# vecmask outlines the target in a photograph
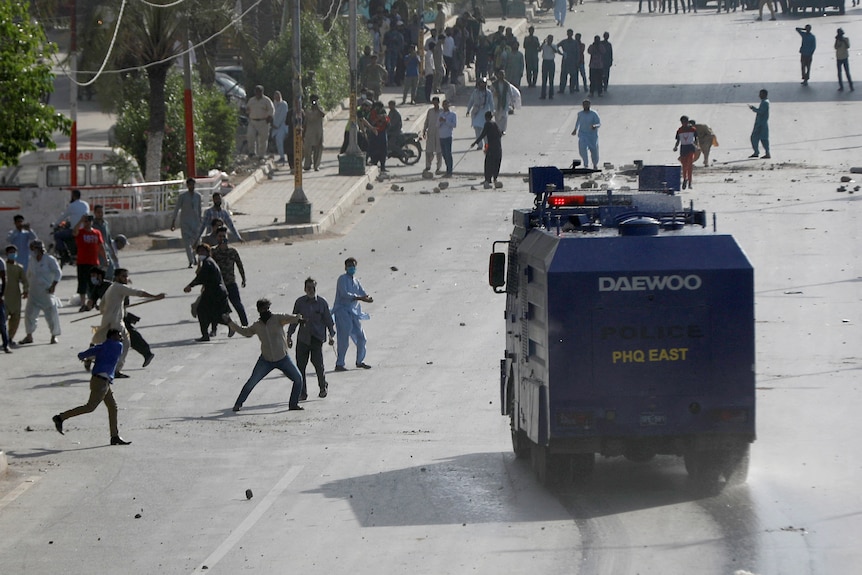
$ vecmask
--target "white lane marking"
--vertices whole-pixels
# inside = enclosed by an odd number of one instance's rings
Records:
[[[221,545],[208,557],[201,564],[193,573],[202,573],[211,572],[212,568],[217,564],[262,517],[280,495],[296,478],[302,470],[303,466],[292,466],[286,473],[237,528],[233,530]]]
[[[167,380],[164,378],[157,378],[148,383],[153,386],[158,386],[158,385]]]
[[[42,477],[38,476],[30,476],[14,489],[0,500],[0,510],[11,503],[36,483]]]
[[[176,365],[178,366],[174,366],[168,369],[168,372],[173,372],[175,373],[180,371],[185,367],[182,365]]]
[[[141,392],[138,392],[129,397],[128,401],[131,402],[137,401],[144,397],[145,394]]]

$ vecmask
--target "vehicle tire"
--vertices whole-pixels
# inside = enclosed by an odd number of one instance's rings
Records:
[[[587,480],[593,473],[595,465],[595,453],[583,453],[581,454],[575,454],[571,456],[571,470],[573,482],[578,483]]]
[[[524,459],[531,454],[531,442],[524,431],[519,429],[515,431],[514,427],[511,431],[513,450],[517,459]]]
[[[711,488],[718,485],[722,473],[723,461],[722,453],[715,451],[700,451],[690,450],[685,453],[684,458],[685,467],[690,479],[699,487],[706,487]]]
[[[534,470],[540,483],[545,486],[552,486],[557,485],[571,481],[572,477],[572,460],[569,455],[551,454],[550,449],[546,446],[531,444],[531,463]]]
[[[635,445],[627,448],[623,456],[628,460],[637,463],[645,463],[651,461],[656,455],[654,451]]]
[[[419,162],[422,153],[421,146],[418,142],[407,142],[402,147],[399,157],[400,161],[406,165],[413,165]]]
[[[746,444],[742,447],[727,451],[725,455],[722,470],[727,485],[730,486],[740,485],[746,482],[750,463],[750,444]]]

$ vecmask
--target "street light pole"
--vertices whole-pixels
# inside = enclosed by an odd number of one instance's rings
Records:
[[[301,57],[301,27],[300,23],[301,9],[300,0],[293,0],[294,8],[292,28],[293,42],[293,70],[294,76],[292,86],[294,103],[293,108],[294,120],[293,124],[294,144],[294,191],[285,207],[286,223],[290,224],[311,223],[311,205],[302,188],[302,171],[303,161],[302,146],[303,142],[302,135],[303,123],[302,104]]]
[[[196,177],[196,171],[195,140],[194,133],[194,110],[192,86],[191,55],[189,37],[189,15],[185,13],[184,17],[185,21],[184,34],[185,51],[183,57],[184,99],[185,147],[186,145],[186,177]]]
[[[77,0],[72,0],[71,5],[71,17],[70,28],[71,32],[69,53],[71,74],[70,91],[70,116],[71,120],[70,145],[70,186],[75,189],[78,185],[77,160],[77,123],[78,107],[77,103],[78,93],[78,87],[77,83],[78,79],[77,70],[78,61],[77,44]]]

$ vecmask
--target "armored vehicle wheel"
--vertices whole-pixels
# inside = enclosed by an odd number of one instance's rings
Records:
[[[727,451],[725,454],[722,471],[728,486],[744,484],[747,479],[750,461],[750,444],[745,444],[743,447]]]
[[[633,446],[626,449],[624,454],[625,458],[636,463],[643,463],[651,461],[656,455],[654,451],[638,446]]]
[[[710,487],[718,484],[721,474],[722,466],[721,453],[715,450],[709,451],[696,451],[692,450],[685,453],[684,458],[685,467],[691,480],[698,486],[705,487]]]
[[[571,466],[572,478],[574,482],[579,482],[584,481],[592,475],[595,465],[595,453],[580,453],[571,456]]]
[[[571,460],[569,456],[561,455],[551,454],[548,447],[532,444],[531,449],[531,460],[532,466],[541,484],[547,486],[557,485],[570,480],[572,471]]]
[[[522,430],[517,430],[513,428],[511,431],[513,450],[517,459],[523,459],[527,457],[531,454],[531,443],[525,432]]]
[[[705,486],[716,485],[723,478],[727,486],[739,485],[745,482],[747,478],[750,460],[750,443],[738,447],[719,450],[701,451],[693,451],[686,453],[684,459],[686,469],[691,479],[700,485]]]

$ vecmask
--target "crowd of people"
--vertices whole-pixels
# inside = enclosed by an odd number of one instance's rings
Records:
[[[246,288],[246,274],[239,252],[229,244],[229,238],[242,241],[218,192],[213,194],[211,208],[201,211],[202,198],[195,188],[195,180],[189,177],[186,190],[178,196],[172,223],[173,230],[179,215],[190,268],[195,267],[193,278],[183,289],[187,293],[200,286],[200,295],[192,305],[192,314],[198,318],[201,336],[195,341],[206,342],[217,334],[218,325],[227,325],[229,338],[236,333],[260,338],[261,355],[232,409],[239,412],[255,385],[273,369],[280,369],[292,382],[289,410],[302,410],[299,402],[308,398],[305,370],[310,359],[316,371],[321,399],[329,395],[321,349],[326,340],[336,348],[335,372],[347,371],[346,358],[351,341],[356,349],[355,367],[370,370],[366,361],[366,337],[360,321],[368,318],[360,304],[374,302],[356,277],[357,260],[349,257],[344,263],[344,272],[338,279],[333,307],[317,294],[317,283],[312,277],[305,280],[304,295],[296,300],[292,314],[271,313],[269,300],[257,300],[258,319],[250,323],[241,299],[235,272],[239,272],[242,288]],[[129,311],[131,297],[145,298],[140,304],[161,300],[165,295],[131,287],[130,272],[107,254],[105,237],[94,225],[95,217],[77,189],[72,191],[70,205],[62,217],[79,217],[70,224],[77,247],[77,292],[80,302],[79,312],[99,311],[96,316],[84,316],[71,322],[100,317],[88,348],[77,355],[91,376],[88,402],[53,416],[54,427],[63,435],[65,420],[94,411],[102,402],[107,406],[111,445],[131,444],[119,435],[116,404],[111,385],[115,379],[130,377],[123,370],[130,348],[140,353],[145,369],[156,357],[136,325],[142,319]],[[13,217],[14,227],[8,234],[4,260],[0,260],[0,331],[4,353],[12,353],[13,348],[33,344],[40,314],[44,315],[50,334],[50,344],[58,343],[61,332],[60,308],[63,304],[55,291],[63,276],[61,266],[29,226],[21,213]],[[24,302],[25,337],[14,344]],[[289,355],[295,333],[297,338],[296,365]],[[231,304],[236,312],[238,322],[231,319]],[[106,220],[99,227],[109,229]]]

